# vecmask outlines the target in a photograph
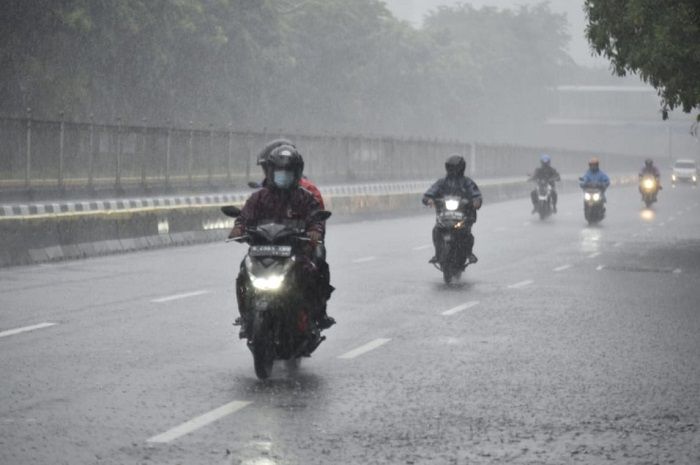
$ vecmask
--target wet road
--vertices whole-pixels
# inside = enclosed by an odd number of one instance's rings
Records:
[[[336,290],[329,308],[340,323],[327,332],[328,338],[296,374],[279,365],[269,382],[255,380],[250,354],[231,326],[235,310],[232,283],[245,246],[224,243],[106,257],[68,263],[0,270],[0,464],[412,464],[533,463],[700,464],[700,189],[666,187],[653,212],[644,210],[634,188],[610,190],[607,219],[597,228],[584,224],[579,194],[561,195],[559,215],[542,223],[529,213],[528,199],[484,205],[476,227],[478,264],[468,269],[459,285],[445,287],[438,271],[428,265],[432,217],[427,210],[413,217],[329,225],[329,258]]]

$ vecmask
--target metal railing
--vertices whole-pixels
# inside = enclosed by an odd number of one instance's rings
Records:
[[[637,169],[637,162],[626,155],[605,155],[566,150],[486,144],[447,140],[340,134],[315,135],[300,133],[236,130],[232,128],[151,126],[144,122],[140,125],[68,121],[62,117],[57,120],[34,119],[29,112],[26,117],[0,117],[0,191],[65,190],[78,189],[123,191],[127,189],[182,190],[210,187],[220,189],[239,187],[251,179],[260,179],[261,173],[256,164],[257,151],[270,139],[284,137],[291,138],[305,158],[307,175],[319,183],[329,183],[429,179],[442,175],[444,159],[453,152],[465,155],[471,175],[480,177],[524,175],[535,167],[540,153],[549,152],[560,171],[583,172],[586,167],[585,160],[594,155],[601,156],[605,170]]]

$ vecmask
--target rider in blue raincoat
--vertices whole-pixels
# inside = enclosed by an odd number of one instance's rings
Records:
[[[595,157],[589,161],[589,169],[580,180],[580,188],[593,187],[597,187],[602,188],[603,194],[610,184],[610,179],[606,173],[599,169],[599,159]]]

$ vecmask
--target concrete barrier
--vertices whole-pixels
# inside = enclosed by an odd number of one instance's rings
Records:
[[[0,236],[2,240],[0,251],[0,267],[73,259],[176,245],[184,245],[223,240],[234,222],[220,213],[220,206],[229,204],[242,205],[249,195],[249,191],[228,194],[150,199],[129,199],[77,202],[67,204],[0,205]],[[328,186],[321,187],[328,208],[339,218],[353,218],[364,215],[413,212],[420,211],[420,199],[432,181],[402,182]],[[514,198],[527,198],[534,185],[521,178],[477,180],[485,200],[483,205]],[[559,188],[560,193],[578,189],[577,176],[565,176]],[[636,182],[636,175],[613,175],[613,185],[622,185]]]

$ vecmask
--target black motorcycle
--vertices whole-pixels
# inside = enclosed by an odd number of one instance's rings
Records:
[[[604,219],[606,210],[605,207],[605,200],[604,191],[602,187],[596,184],[593,184],[583,187],[584,195],[584,216],[589,224],[596,224]]]
[[[316,284],[308,281],[308,268],[313,266],[305,249],[309,246],[305,226],[302,221],[289,221],[284,224],[269,222],[246,230],[244,235],[233,240],[250,244],[248,252],[241,266],[244,305],[247,310],[246,334],[247,344],[253,355],[255,372],[259,379],[269,378],[275,360],[284,360],[291,366],[296,366],[301,357],[308,357],[325,338],[312,317],[315,303],[309,296],[314,292],[309,289]],[[221,209],[227,216],[236,217],[241,213],[237,207],[228,206]],[[319,211],[314,216],[314,220],[325,221],[332,214],[327,211]]]
[[[467,260],[466,237],[470,232],[475,219],[475,213],[468,214],[471,210],[471,202],[467,199],[456,196],[445,196],[447,197],[434,199],[434,203],[436,211],[436,226],[440,244],[438,248],[440,253],[434,266],[443,273],[444,283],[449,284],[454,280],[458,280],[468,265]]]
[[[548,218],[553,213],[552,185],[548,180],[542,179],[537,180],[536,198],[537,202],[535,206],[541,220]]]

